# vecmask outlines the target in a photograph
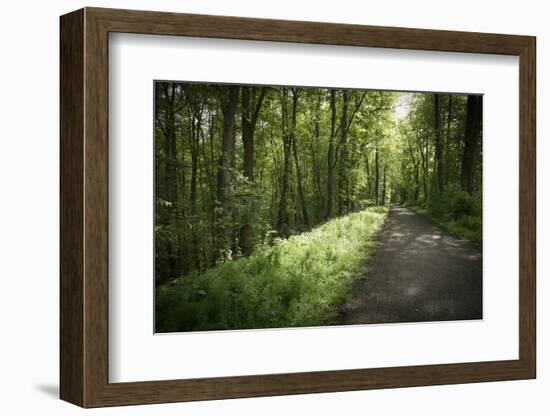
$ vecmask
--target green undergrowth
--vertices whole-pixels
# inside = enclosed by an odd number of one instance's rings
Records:
[[[353,279],[360,275],[361,267],[374,251],[377,233],[387,216],[387,207],[371,207],[364,210],[334,219],[308,232],[278,241],[273,245],[256,250],[251,256],[219,265],[201,274],[196,273],[173,280],[156,289],[156,332],[172,332],[202,330],[218,330],[312,326],[322,325],[336,318],[340,305],[347,299]]]
[[[407,207],[414,211],[423,214],[453,234],[459,237],[474,243],[480,246],[482,245],[482,220],[481,195],[470,196],[467,192],[458,192],[453,194],[432,202],[427,208],[413,205]]]

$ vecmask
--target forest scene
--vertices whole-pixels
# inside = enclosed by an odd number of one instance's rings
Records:
[[[482,319],[482,95],[476,95],[279,86],[243,85],[155,81],[155,103],[155,332],[175,332]]]

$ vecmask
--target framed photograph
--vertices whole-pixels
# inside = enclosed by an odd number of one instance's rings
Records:
[[[526,379],[536,378],[535,280],[535,49],[535,37],[91,8],[61,16],[61,211],[60,398],[83,407],[92,407]]]

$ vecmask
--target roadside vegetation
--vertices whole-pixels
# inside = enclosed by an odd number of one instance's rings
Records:
[[[467,192],[459,191],[438,203],[429,205],[428,208],[416,205],[410,205],[407,207],[418,213],[425,215],[451,233],[461,238],[469,241],[479,246],[482,246],[482,216],[481,197],[470,196]]]
[[[337,315],[340,307],[349,293],[353,279],[360,275],[361,268],[373,252],[376,245],[376,237],[389,211],[384,207],[372,207],[330,221],[307,232],[277,241],[273,245],[259,248],[248,257],[218,265],[201,274],[196,273],[170,281],[158,287],[156,291],[156,332],[204,330],[315,326],[330,323]]]

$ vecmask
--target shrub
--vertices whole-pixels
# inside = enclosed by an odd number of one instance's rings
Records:
[[[308,232],[278,241],[272,246],[255,251],[251,256],[216,266],[200,275],[196,273],[174,280],[159,287],[156,292],[156,328],[158,332],[167,332],[199,330],[234,329],[321,325],[335,319],[340,305],[349,293],[352,281],[359,273],[362,264],[372,251],[375,245],[374,239],[387,214],[387,209],[383,207],[374,207],[332,220]]]
[[[447,211],[447,205],[446,201],[448,200],[448,194],[435,194],[432,199],[429,206],[428,211],[431,216],[438,218],[443,216]]]
[[[481,217],[462,217],[462,218],[448,222],[445,226],[449,229],[449,231],[465,239],[473,242],[478,244],[482,244],[482,222]]]
[[[408,206],[413,210],[418,213],[426,215],[439,224],[447,229],[452,233],[460,237],[478,244],[482,244],[482,198],[481,191],[473,195],[468,194],[467,192],[456,189],[447,189],[442,195],[437,193],[432,196],[427,209],[417,206]]]
[[[474,216],[478,214],[477,206],[475,198],[469,194],[465,191],[458,191],[452,199],[451,206],[450,214],[453,219],[457,219],[464,216]]]

